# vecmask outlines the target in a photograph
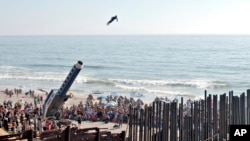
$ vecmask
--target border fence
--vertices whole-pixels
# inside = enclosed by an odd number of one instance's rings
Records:
[[[229,140],[230,125],[245,125],[250,124],[250,90],[247,90],[247,94],[243,93],[239,96],[234,96],[232,91],[229,92],[229,95],[225,94],[219,95],[213,95],[211,94],[207,95],[207,91],[205,91],[204,98],[203,100],[192,101],[189,103],[184,103],[182,97],[180,102],[176,101],[167,102],[163,100],[159,100],[154,102],[147,107],[141,108],[135,107],[130,107],[129,125],[128,138],[129,141],[222,141]]]

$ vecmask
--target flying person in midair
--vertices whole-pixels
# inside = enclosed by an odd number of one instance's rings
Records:
[[[115,16],[111,17],[112,18],[108,21],[107,26],[113,22],[115,19],[118,23],[118,18],[116,14]]]

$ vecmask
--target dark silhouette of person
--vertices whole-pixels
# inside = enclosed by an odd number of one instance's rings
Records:
[[[115,19],[118,23],[118,18],[116,14],[115,16],[111,17],[111,18],[107,23],[107,25],[111,24]]]

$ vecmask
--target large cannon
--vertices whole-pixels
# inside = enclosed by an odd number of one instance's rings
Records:
[[[65,101],[67,101],[71,96],[71,94],[66,95],[68,94],[67,93],[72,84],[76,78],[78,74],[83,67],[83,63],[80,61],[78,61],[72,68],[65,80],[61,86],[60,89],[52,89],[46,98],[43,107],[43,118],[48,117],[52,117],[58,119],[60,118],[61,114],[60,115],[60,110]]]

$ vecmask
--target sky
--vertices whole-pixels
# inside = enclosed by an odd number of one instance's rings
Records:
[[[250,1],[248,0],[0,0],[0,35],[111,35],[164,34],[250,34]],[[114,15],[118,15],[118,22],[114,22],[108,26],[106,24],[109,19]]]

